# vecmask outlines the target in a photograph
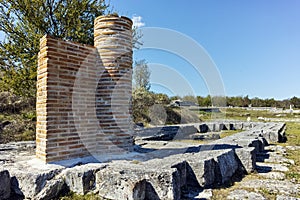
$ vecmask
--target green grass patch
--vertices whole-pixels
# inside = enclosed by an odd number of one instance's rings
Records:
[[[289,123],[285,123],[287,124],[286,131],[286,135],[288,139],[287,143],[286,144],[286,145],[295,146],[300,146],[300,123],[296,123],[288,122]]]
[[[291,165],[289,166],[289,170],[290,171],[286,172],[286,177],[291,181],[295,183],[300,183],[300,148],[299,150],[300,144],[300,123],[294,123],[288,122],[290,123],[287,123],[286,133],[287,139],[287,141],[288,142],[279,144],[279,145],[286,146],[296,146],[299,148],[295,150],[288,149],[287,151],[287,155],[286,157],[295,161],[295,165]]]

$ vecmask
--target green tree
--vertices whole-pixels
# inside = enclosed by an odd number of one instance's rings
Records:
[[[149,91],[151,85],[150,84],[150,75],[151,73],[148,67],[146,60],[142,59],[144,60],[135,61],[133,72],[133,81],[136,89],[141,88],[145,89],[145,90]]]
[[[170,99],[169,98],[166,94],[160,93],[156,94],[152,94],[154,95],[155,104],[161,104],[166,105],[170,103]]]
[[[211,96],[209,95],[205,97],[201,97],[199,96],[197,97],[199,106],[202,106],[207,107],[212,106]]]
[[[149,108],[155,104],[155,100],[154,93],[152,92],[150,92],[144,88],[138,88],[134,90],[133,91],[132,98],[132,102],[133,106],[132,109],[132,113],[133,121],[136,122],[144,122],[149,123],[151,120],[149,116]]]
[[[296,108],[300,108],[300,98],[298,98],[294,96],[294,97],[291,98],[290,101],[292,105]]]
[[[212,102],[211,102],[213,106],[217,107],[221,107],[226,106],[226,97],[224,96],[212,96],[211,99]]]
[[[196,96],[191,95],[187,95],[182,98],[183,101],[187,101],[192,102],[198,104],[198,100]]]
[[[105,14],[108,7],[103,0],[81,0],[83,1],[74,0],[0,0],[0,31],[5,32],[5,40],[0,42],[0,90],[11,92],[15,94],[27,97],[35,97],[36,89],[36,80],[37,58],[39,50],[39,41],[42,36],[46,34],[50,35],[54,37],[77,42],[89,44],[93,44],[93,29],[95,17]]]

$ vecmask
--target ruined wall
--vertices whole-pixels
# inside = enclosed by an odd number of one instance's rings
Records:
[[[132,150],[133,145],[130,126],[131,122],[130,114],[132,55],[132,34],[131,29],[132,23],[130,19],[124,17],[112,16],[98,17],[95,21],[95,47],[57,39],[45,35],[40,42],[40,46],[37,87],[37,126],[36,139],[37,147],[36,156],[46,162],[58,161],[91,155],[100,157],[109,154],[114,154],[121,153]]]

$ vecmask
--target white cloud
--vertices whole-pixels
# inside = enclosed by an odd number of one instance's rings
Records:
[[[132,19],[133,23],[133,27],[138,28],[145,26],[145,24],[146,23],[142,22],[142,17],[140,16],[133,16]]]

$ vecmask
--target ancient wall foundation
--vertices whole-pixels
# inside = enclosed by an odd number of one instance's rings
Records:
[[[36,142],[37,146],[36,153],[37,157],[46,162],[58,161],[87,156],[91,155],[100,157],[109,154],[117,154],[131,151],[133,147],[131,124],[131,94],[132,86],[131,82],[132,70],[132,21],[126,17],[112,16],[101,16],[95,19],[94,38],[95,46],[91,46],[62,40],[53,38],[49,36],[44,36],[40,41],[40,48],[38,64],[37,87],[37,123]]]

